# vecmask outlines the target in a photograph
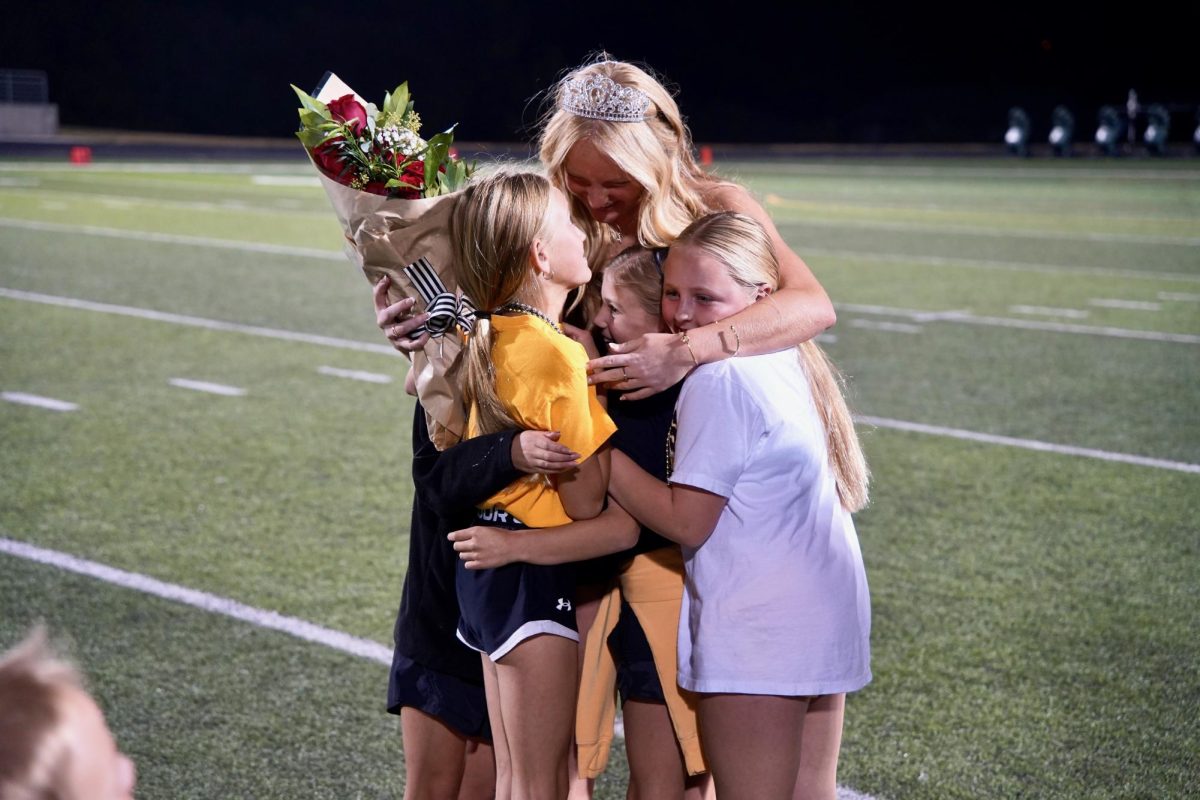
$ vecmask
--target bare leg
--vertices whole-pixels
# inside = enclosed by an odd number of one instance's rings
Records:
[[[524,641],[495,663],[495,673],[499,690],[500,716],[512,772],[512,800],[562,800],[567,794],[567,757],[572,735],[576,681],[577,643],[561,636],[542,634]],[[497,744],[497,762],[501,758],[493,720],[493,734]]]
[[[698,708],[702,737],[720,800],[792,800],[799,770],[803,727],[808,698],[734,694],[705,694],[700,696]]]
[[[495,800],[512,800],[512,770],[510,754],[502,715],[499,684],[496,665],[485,655],[481,655],[487,705],[492,733],[495,765]]]
[[[626,737],[625,741],[630,770],[627,800],[683,800],[685,771],[681,754],[667,708],[664,704],[631,700],[624,704],[623,711]]]
[[[468,742],[466,752],[466,763],[457,800],[488,800],[495,797],[496,775],[494,752],[493,746],[483,742],[473,740]]]
[[[836,800],[836,776],[845,707],[845,693],[811,698],[804,718],[799,771],[793,800]]]
[[[401,726],[406,772],[404,800],[455,800],[459,793],[465,762],[467,739],[435,717],[413,707],[404,707],[401,714]]]

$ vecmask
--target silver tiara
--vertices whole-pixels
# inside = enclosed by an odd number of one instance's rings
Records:
[[[623,122],[639,122],[644,120],[650,103],[649,97],[639,89],[622,85],[602,74],[593,73],[587,76],[571,78],[563,86],[561,97],[561,108],[573,114],[587,118]]]

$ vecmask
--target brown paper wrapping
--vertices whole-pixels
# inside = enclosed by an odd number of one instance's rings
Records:
[[[361,269],[373,286],[384,274],[391,278],[390,303],[409,296],[417,300],[416,312],[423,311],[426,304],[403,269],[422,257],[431,263],[448,292],[457,294],[457,283],[452,261],[452,248],[449,236],[449,221],[458,193],[416,200],[395,199],[353,189],[329,178],[317,168],[320,179],[344,233],[348,258]],[[452,326],[442,337],[429,339],[423,350],[412,353],[418,397],[426,412],[431,441],[441,450],[456,443],[466,434],[466,416],[459,380],[463,342],[459,330]]]

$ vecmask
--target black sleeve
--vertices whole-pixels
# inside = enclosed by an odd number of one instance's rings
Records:
[[[518,431],[510,430],[468,439],[443,451],[438,451],[429,438],[425,411],[418,402],[414,413],[412,478],[423,500],[439,516],[447,517],[482,502],[519,478],[523,474],[513,467],[511,457],[512,438]]]

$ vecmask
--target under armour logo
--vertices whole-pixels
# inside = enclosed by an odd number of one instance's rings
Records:
[[[571,602],[569,600],[560,597],[557,602],[556,609],[561,611],[564,610],[568,611],[572,610]]]

